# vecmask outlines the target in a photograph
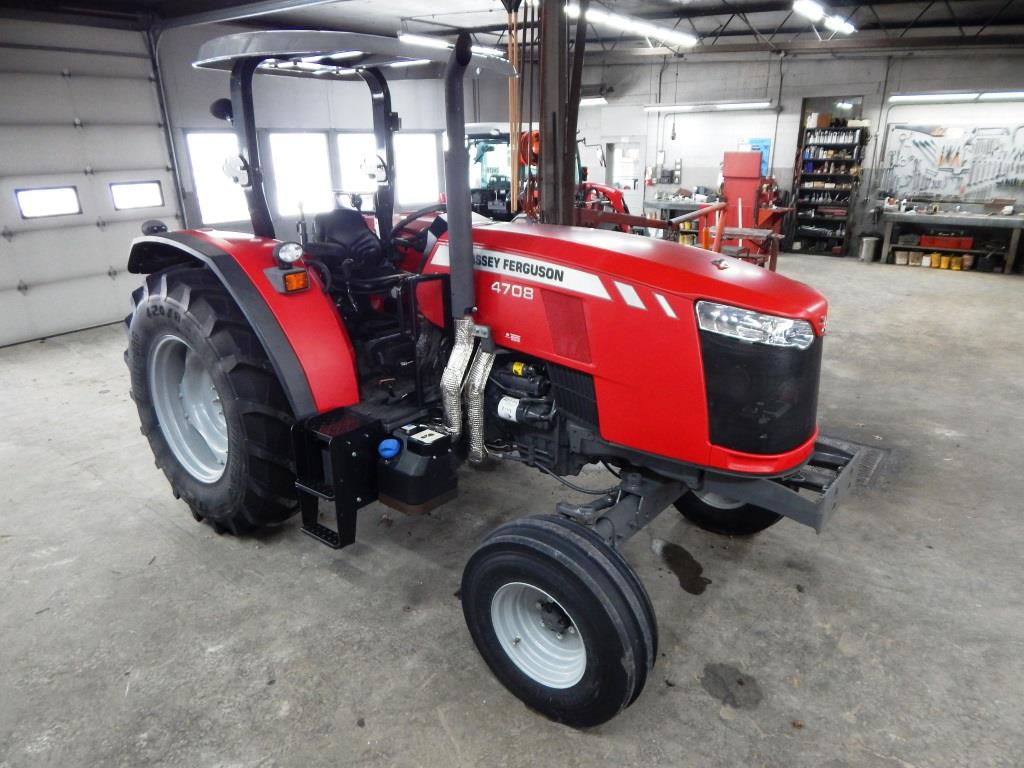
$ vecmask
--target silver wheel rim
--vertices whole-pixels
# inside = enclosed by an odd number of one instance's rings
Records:
[[[159,338],[154,345],[149,359],[148,374],[151,395],[161,431],[174,456],[190,475],[200,482],[211,484],[220,479],[225,471],[228,454],[228,433],[220,396],[210,373],[196,352],[181,338],[171,333]]]
[[[537,683],[554,689],[567,689],[578,683],[584,675],[587,660],[586,649],[577,625],[568,612],[544,590],[522,582],[513,582],[504,585],[495,592],[491,604],[491,619],[495,634],[505,653],[518,669]]]
[[[706,491],[694,491],[696,497],[706,504],[717,509],[724,510],[736,509],[744,506],[744,502],[736,500],[718,493]]]

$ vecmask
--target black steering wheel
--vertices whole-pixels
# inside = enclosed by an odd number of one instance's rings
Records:
[[[412,233],[412,237],[402,237],[396,233],[409,228],[410,224],[425,215],[436,212],[447,211],[447,203],[435,203],[412,212],[401,219],[392,229],[392,241],[412,248],[421,252],[425,249],[427,238],[427,229]]]

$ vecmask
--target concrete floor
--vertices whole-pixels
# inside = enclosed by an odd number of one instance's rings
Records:
[[[1024,281],[998,275],[960,274],[787,254],[779,270],[818,286],[832,301],[820,411],[823,430],[891,452],[874,485],[853,497],[822,536],[787,520],[751,541],[724,540],[685,524],[671,509],[625,548],[647,586],[659,615],[663,652],[640,700],[611,723],[586,733],[554,725],[527,710],[494,681],[471,645],[455,594],[465,557],[484,532],[515,514],[550,511],[561,493],[554,481],[515,465],[485,475],[466,470],[459,499],[426,518],[409,519],[375,505],[364,511],[357,545],[336,553],[301,535],[296,521],[259,539],[222,537],[192,519],[155,469],[127,392],[122,329],[109,327],[0,350],[0,575],[0,766],[449,766],[514,765],[858,767],[1024,766],[1024,600],[1021,589]],[[686,592],[660,556],[667,542],[682,546],[694,560]]]

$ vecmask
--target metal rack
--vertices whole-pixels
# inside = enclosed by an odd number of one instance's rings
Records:
[[[804,128],[794,183],[794,204],[797,210],[794,219],[793,241],[799,243],[799,250],[842,255],[848,249],[850,205],[860,178],[863,150],[867,137],[867,128],[836,127],[832,128]]]

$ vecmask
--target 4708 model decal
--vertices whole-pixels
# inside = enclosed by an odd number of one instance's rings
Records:
[[[522,280],[561,287],[573,292],[610,300],[610,295],[597,275],[570,267],[552,264],[528,257],[481,249],[474,249],[474,263],[477,270],[510,276]],[[446,243],[439,243],[431,260],[432,266],[450,266],[449,250]]]

